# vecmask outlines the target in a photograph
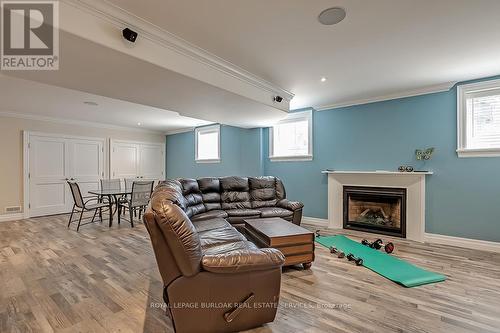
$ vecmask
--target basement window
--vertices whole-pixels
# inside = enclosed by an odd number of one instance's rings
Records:
[[[307,111],[291,113],[283,120],[278,123],[269,130],[269,149],[270,155],[269,157],[271,161],[309,161],[313,159],[312,150],[312,110]]]
[[[220,163],[220,125],[212,125],[210,126],[206,126],[195,129],[195,161],[198,163]]]
[[[457,92],[458,97],[457,100],[458,106],[457,115],[458,123],[457,130],[458,134],[457,139],[457,152],[459,157],[483,157],[500,156],[500,80],[491,80],[459,86]]]

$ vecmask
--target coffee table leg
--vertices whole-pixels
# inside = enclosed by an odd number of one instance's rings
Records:
[[[306,269],[306,270],[311,268],[312,264],[312,262],[307,262],[309,263],[304,263],[302,264],[304,269]]]

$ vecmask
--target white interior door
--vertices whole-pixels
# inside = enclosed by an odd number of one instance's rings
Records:
[[[139,168],[140,178],[151,180],[160,180],[164,178],[165,166],[164,145],[160,144],[141,144],[140,147],[140,160],[139,158],[140,166]]]
[[[72,200],[66,188],[67,186],[66,181],[70,178],[68,160],[69,149],[67,140],[63,138],[57,137],[31,136],[29,147],[29,182],[30,200],[29,204],[30,216],[38,216],[62,213],[67,212],[69,204]]]
[[[28,188],[29,192],[28,199],[29,216],[32,217],[65,213],[70,212],[74,202],[67,181],[74,180],[78,182],[83,196],[88,196],[88,190],[98,188],[99,179],[104,176],[104,149],[105,139],[81,138],[72,138],[59,135],[41,134],[29,134],[28,140]]]
[[[139,177],[139,146],[137,143],[120,141],[113,141],[111,145],[111,178],[117,178],[121,179],[130,178],[135,178]]]
[[[71,176],[79,185],[83,196],[87,196],[89,190],[94,190],[99,189],[100,183],[100,179],[105,177],[104,172],[104,141],[100,140],[80,139],[74,139],[70,141],[70,156],[71,160],[70,167],[70,172]]]

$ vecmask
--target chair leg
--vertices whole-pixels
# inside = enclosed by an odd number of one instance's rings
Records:
[[[72,209],[68,224],[67,228],[68,227],[69,228],[71,223],[74,212],[75,206],[75,204],[74,204]]]
[[[102,217],[102,208],[99,208],[99,214],[100,222],[102,223],[103,222]]]
[[[120,225],[121,221],[121,214],[122,208],[119,204],[118,206],[118,215],[117,213],[118,217],[118,225]]]
[[[94,222],[94,220],[97,214],[98,210],[99,209],[95,209],[91,222]]]
[[[84,209],[82,208],[79,219],[77,227],[77,232],[79,231],[80,225],[82,220]]]
[[[134,210],[133,208],[129,206],[129,209],[130,221],[132,229],[134,227],[133,220],[133,216],[135,212],[135,208]]]

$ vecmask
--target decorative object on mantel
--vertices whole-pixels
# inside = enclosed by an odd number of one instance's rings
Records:
[[[413,172],[414,170],[413,166],[402,166],[404,165],[400,166],[399,165],[398,170],[400,172]]]
[[[422,149],[416,149],[415,152],[416,159],[417,161],[421,161],[421,165],[422,167],[425,166],[426,161],[430,160],[435,150],[435,148],[433,147],[428,147],[430,148]]]
[[[434,147],[429,147],[431,148],[421,149],[416,149],[415,154],[417,160],[430,160],[435,149]]]

